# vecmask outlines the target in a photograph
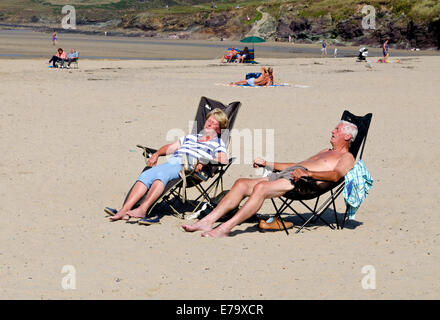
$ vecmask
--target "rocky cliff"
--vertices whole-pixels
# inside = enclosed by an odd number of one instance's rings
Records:
[[[247,0],[217,0],[218,8],[209,0],[128,0],[112,1],[96,0],[88,2],[80,0],[74,0],[77,7],[77,15],[76,19],[80,32],[106,32],[139,36],[167,36],[172,35],[202,39],[216,38],[239,39],[248,35],[257,35],[270,40],[286,40],[290,37],[296,42],[315,42],[325,38],[328,43],[351,44],[379,45],[389,38],[390,46],[400,48],[440,48],[440,0],[370,0],[366,2],[361,0],[275,0],[262,2]],[[0,24],[32,24],[41,27],[54,28],[61,22],[61,2],[53,0],[21,0],[17,2],[10,0],[0,2]],[[366,29],[361,26],[365,16],[361,11],[367,2],[373,6],[375,10],[375,29]],[[170,4],[168,9],[164,8],[166,2]]]
[[[127,30],[133,29],[142,30],[159,34],[165,32],[183,33],[193,38],[208,38],[212,37],[234,39],[240,39],[251,31],[269,40],[287,40],[289,36],[296,42],[314,42],[325,38],[329,43],[379,45],[389,38],[391,46],[399,48],[440,48],[440,17],[422,20],[416,20],[402,12],[398,17],[390,8],[380,7],[376,12],[375,29],[364,29],[361,22],[365,16],[361,12],[361,7],[352,14],[341,18],[333,16],[330,12],[319,15],[307,15],[296,7],[294,3],[280,4],[276,9],[263,5],[258,8],[244,8],[219,11],[215,10],[186,14],[153,14],[149,13],[135,14],[127,14],[122,17],[121,27]],[[256,20],[249,24],[248,17],[253,16],[258,9],[266,16],[264,23],[260,23]]]

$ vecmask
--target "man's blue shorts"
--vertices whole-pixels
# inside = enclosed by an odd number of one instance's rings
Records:
[[[159,180],[163,182],[165,186],[171,180],[179,177],[179,172],[183,166],[181,157],[170,157],[167,162],[163,164],[157,165],[141,173],[141,174],[137,180],[138,181],[142,182],[149,190],[154,181]]]

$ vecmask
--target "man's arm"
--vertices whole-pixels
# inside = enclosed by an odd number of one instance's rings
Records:
[[[333,171],[306,171],[301,169],[297,169],[292,172],[291,175],[294,181],[298,181],[300,178],[305,176],[315,180],[327,181],[336,182],[338,181],[348,173],[348,171],[352,169],[355,161],[351,153],[347,153],[341,157]]]
[[[301,165],[301,162],[297,163],[285,163],[273,162],[269,162],[261,158],[257,158],[254,162],[254,167],[262,166],[265,167],[267,166],[273,168],[273,169],[278,171],[282,171],[288,168],[289,167],[294,166]],[[312,161],[319,157],[320,154],[324,152],[328,151],[328,149],[324,149],[320,151],[320,152],[313,156],[305,160],[306,161]]]
[[[275,170],[281,171],[291,166],[295,166],[297,164],[295,163],[283,163],[273,162],[269,162],[261,158],[256,158],[254,161],[253,166],[254,168],[263,167],[269,167]]]

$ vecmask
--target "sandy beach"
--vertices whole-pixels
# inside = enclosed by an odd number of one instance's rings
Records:
[[[0,299],[440,299],[439,217],[435,210],[439,206],[438,189],[440,151],[437,144],[439,134],[440,64],[438,57],[401,57],[401,63],[379,64],[371,58],[371,69],[351,58],[307,58],[289,59],[261,58],[260,65],[220,65],[218,60],[132,61],[80,59],[79,70],[58,70],[48,68],[48,59],[0,59],[0,147],[2,152],[0,206]],[[165,215],[159,224],[147,227],[123,222],[110,223],[103,210],[104,206],[120,207],[126,193],[144,166],[144,161],[135,144],[159,147],[167,143],[167,135],[172,128],[188,131],[188,121],[193,120],[201,95],[227,103],[238,100],[243,103],[234,127],[240,130],[274,130],[276,161],[300,161],[329,145],[330,134],[345,109],[361,116],[372,111],[373,118],[363,158],[374,179],[374,186],[352,222],[343,230],[332,230],[320,224],[288,236],[283,232],[260,233],[255,223],[244,223],[236,227],[229,238],[207,239],[197,234],[184,233],[179,226],[186,221]],[[242,88],[219,85],[243,79],[246,73],[258,71],[261,65],[273,67],[277,82],[291,84],[287,87],[267,88]],[[225,188],[229,189],[238,177],[256,177],[258,173],[242,157],[225,175]],[[363,266],[374,266],[376,273],[376,290],[362,289]],[[72,265],[76,271],[76,290],[64,290],[62,267]],[[266,201],[259,214],[273,214],[274,210],[270,201]],[[338,203],[339,212],[345,209],[342,197]],[[292,216],[286,219],[297,224],[301,221]]]

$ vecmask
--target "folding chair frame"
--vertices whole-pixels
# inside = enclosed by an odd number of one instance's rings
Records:
[[[212,197],[216,197],[219,194],[224,191],[223,176],[236,158],[230,158],[228,164],[224,165],[215,165],[219,168],[215,175],[215,179],[207,187],[203,187],[202,182],[194,184],[194,187],[199,191],[200,195],[195,199],[186,201],[195,208],[190,213],[195,213],[203,202],[198,200],[204,198],[212,209],[215,205],[212,200]],[[178,200],[182,206],[184,203],[181,196],[182,186],[182,180],[178,178],[176,183],[157,200],[149,209],[146,216],[150,215],[156,205],[160,203],[162,199],[170,208],[173,212],[173,215],[179,218],[183,219],[185,215],[177,210],[174,206],[171,200]],[[191,179],[200,179],[196,172],[186,176],[187,181],[191,181]],[[209,194],[214,190],[213,196]],[[171,195],[173,197],[170,201]]]

